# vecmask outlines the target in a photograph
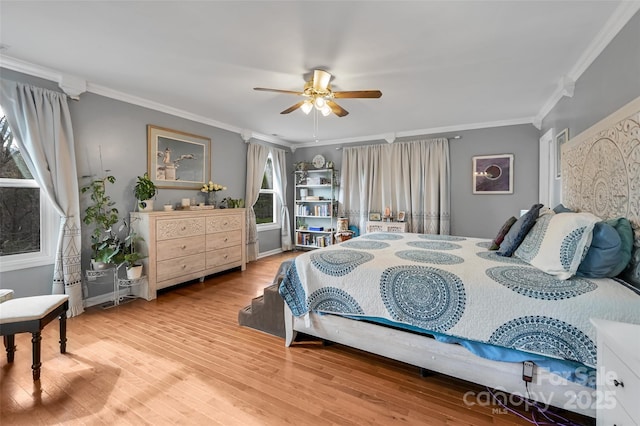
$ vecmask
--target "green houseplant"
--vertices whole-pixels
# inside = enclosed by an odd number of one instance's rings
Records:
[[[112,227],[119,221],[118,210],[114,207],[115,203],[107,193],[107,185],[112,184],[117,180],[114,176],[107,175],[102,178],[94,179],[87,185],[81,188],[81,193],[88,193],[90,197],[90,202],[84,211],[83,223],[94,227],[91,236],[92,260],[92,267],[95,269],[102,269],[107,264],[111,263],[113,259],[121,250],[121,244],[117,234],[113,232]]]
[[[147,257],[140,252],[136,250],[136,244],[144,239],[135,232],[135,231],[125,219],[123,219],[123,225],[119,228],[119,232],[126,229],[126,235],[122,242],[122,253],[115,258],[118,264],[124,263],[126,270],[128,279],[138,279],[142,274],[142,263],[139,261]]]
[[[137,181],[134,188],[134,194],[137,200],[137,208],[141,211],[146,211],[153,210],[153,202],[152,198],[157,194],[157,188],[154,183],[149,177],[147,173],[143,173],[145,175],[137,177]]]

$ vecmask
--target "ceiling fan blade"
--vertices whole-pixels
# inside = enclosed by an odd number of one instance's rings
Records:
[[[333,113],[339,117],[343,117],[349,114],[350,113],[336,103],[330,100],[329,99],[326,103],[331,109]]]
[[[277,89],[263,88],[259,87],[255,87],[254,90],[261,91],[266,91],[280,93],[292,94],[299,95],[303,95],[303,93],[301,92],[286,90]]]
[[[281,112],[280,114],[287,114],[292,112],[298,109],[299,108],[303,105],[305,101],[301,101],[290,107]]]
[[[382,96],[382,92],[378,90],[365,90],[361,91],[343,91],[333,92],[334,98],[379,98]]]
[[[318,92],[322,92],[326,90],[329,84],[331,78],[331,74],[323,70],[314,70],[313,83],[313,89]]]

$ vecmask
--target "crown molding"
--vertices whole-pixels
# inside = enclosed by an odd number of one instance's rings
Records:
[[[573,86],[581,76],[629,21],[640,9],[640,1],[623,1],[616,9],[604,26],[595,37],[568,73],[567,75],[562,78],[557,88],[541,108],[533,121],[538,129],[541,129],[541,125],[543,120],[551,111],[563,96],[573,97],[573,87],[569,89],[564,82],[566,78],[569,81],[573,80]]]
[[[478,123],[472,123],[459,125],[438,127],[390,133],[379,134],[359,137],[329,140],[296,144],[296,149],[302,148],[335,145],[341,145],[362,142],[368,142],[380,140],[390,143],[388,139],[391,135],[395,136],[394,142],[401,138],[439,134],[451,133],[468,130],[473,130],[525,124],[533,124],[534,117],[523,117],[514,119],[498,121]]]
[[[78,77],[67,75],[59,71],[0,54],[0,67],[8,69],[59,83],[60,87],[64,90],[69,87],[75,88],[70,96],[75,100],[84,90],[79,89],[83,87],[82,82],[86,83],[86,91],[91,93],[139,106],[176,116],[236,133],[242,137],[243,133],[250,132],[252,138],[291,148],[292,144],[272,136],[250,131],[176,108],[125,93],[100,85],[82,80]],[[66,82],[74,83],[69,86]]]

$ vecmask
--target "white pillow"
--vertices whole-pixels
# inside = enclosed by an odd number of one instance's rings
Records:
[[[591,243],[593,226],[602,219],[590,213],[563,213],[559,214],[547,214],[541,215],[514,254],[517,257],[548,274],[553,275],[562,280],[566,280],[575,274]]]

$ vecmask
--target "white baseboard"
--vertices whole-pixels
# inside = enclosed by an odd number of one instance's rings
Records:
[[[276,249],[265,252],[259,253],[257,257],[257,259],[261,259],[261,258],[273,255],[279,254],[283,252],[281,248]]]

